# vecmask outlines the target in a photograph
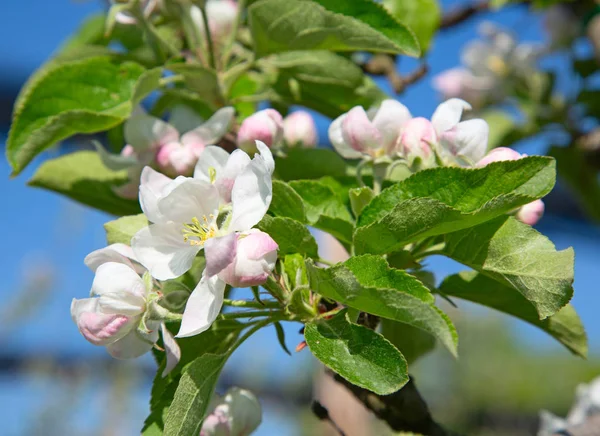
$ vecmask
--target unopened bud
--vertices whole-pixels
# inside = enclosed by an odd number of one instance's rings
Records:
[[[313,117],[308,112],[302,111],[297,111],[287,116],[283,121],[284,138],[287,144],[291,146],[298,145],[305,147],[315,147],[318,141],[318,136],[316,126]]]
[[[436,142],[436,132],[431,122],[424,118],[418,117],[412,119],[405,123],[402,129],[402,133],[400,139],[400,154],[406,158],[411,162],[418,157],[424,161],[433,156],[431,145]]]
[[[278,145],[282,139],[283,135],[283,129],[282,116],[275,110],[271,109],[267,109],[258,112],[244,120],[238,132],[238,147],[249,153],[256,152],[256,140],[262,141],[270,148]]]

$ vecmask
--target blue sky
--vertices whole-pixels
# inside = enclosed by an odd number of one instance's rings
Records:
[[[9,311],[15,294],[40,258],[56,270],[56,282],[48,295],[37,295],[41,304],[24,325],[15,326],[0,324],[0,340],[5,352],[26,355],[105,356],[104,350],[93,346],[83,340],[70,320],[69,307],[72,297],[87,297],[93,276],[82,263],[86,254],[105,245],[102,224],[110,218],[106,215],[81,206],[55,194],[27,187],[26,183],[41,160],[53,156],[50,150],[13,181],[9,177],[10,169],[5,160],[0,158],[0,191],[4,197],[0,225],[2,232],[0,273],[4,280],[1,287],[4,315]],[[77,26],[83,17],[100,9],[98,1],[41,0],[5,1],[0,4],[0,56],[2,63],[0,78],[3,84],[13,84],[17,88],[56,48]],[[561,248],[573,245],[576,251],[576,293],[573,301],[589,331],[592,352],[600,345],[600,323],[596,315],[600,297],[596,291],[596,277],[600,232],[597,228],[547,216],[538,227]],[[277,347],[273,331],[260,334],[246,344],[235,356],[231,367],[254,368],[261,363],[269,363],[271,377],[283,379],[306,367],[311,360],[307,352],[289,358]],[[53,382],[39,383],[31,379],[7,380],[0,377],[0,410],[22,411],[8,414],[3,422],[7,434],[20,434],[23,430],[23,412],[60,388]],[[434,74],[458,64],[460,47],[474,35],[475,20],[439,36],[427,59]],[[439,101],[430,84],[430,76],[409,89],[400,99],[418,116],[430,116]],[[541,40],[540,20],[527,18],[519,9],[513,8],[493,18],[510,28],[517,29],[523,40]],[[536,330],[521,323],[515,323],[514,327],[526,341],[533,345],[560,351],[560,346]],[[282,429],[285,424],[271,408],[264,426],[258,434],[271,435],[274,428]],[[440,277],[459,268],[451,262],[441,259],[433,259],[430,264]],[[144,419],[147,386],[136,394],[134,418]],[[292,349],[300,339],[297,324],[288,328],[288,343]],[[532,140],[527,146],[527,153],[533,153],[545,144]],[[410,71],[416,63],[411,60],[402,61],[402,71]],[[326,138],[326,120],[319,120],[320,136]],[[0,126],[0,144],[5,140],[6,126]],[[94,422],[91,413],[82,418],[92,427]],[[555,58],[549,63],[557,63],[561,59]],[[445,2],[446,7],[457,2]]]

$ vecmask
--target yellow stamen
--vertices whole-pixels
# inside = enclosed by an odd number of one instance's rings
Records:
[[[209,217],[203,216],[201,221],[196,217],[192,218],[192,222],[189,224],[184,224],[184,228],[182,230],[184,241],[193,246],[203,246],[207,240],[215,236],[218,229],[215,223],[215,215],[209,213]]]

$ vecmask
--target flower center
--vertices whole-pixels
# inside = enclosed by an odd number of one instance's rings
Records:
[[[204,215],[201,220],[196,217],[192,218],[191,223],[185,224],[182,230],[184,241],[193,246],[203,246],[206,241],[207,240],[215,236],[218,230],[216,223],[216,216],[210,213],[209,216]]]
[[[508,74],[508,68],[505,61],[501,57],[497,55],[492,55],[488,57],[487,66],[495,73],[501,76],[504,76]]]

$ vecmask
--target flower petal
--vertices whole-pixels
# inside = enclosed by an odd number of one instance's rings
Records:
[[[343,114],[334,120],[330,126],[328,131],[328,135],[331,142],[336,151],[343,157],[347,159],[358,159],[362,157],[362,153],[353,149],[344,139],[342,132],[342,127],[344,119],[346,118],[347,114]]]
[[[505,161],[517,160],[523,157],[520,153],[512,149],[505,147],[500,147],[493,149],[478,162],[477,165],[478,167],[482,167],[487,165],[492,162]]]
[[[85,257],[84,262],[94,273],[99,266],[105,263],[110,262],[122,263],[135,270],[138,274],[143,273],[145,269],[135,261],[135,256],[130,246],[120,243],[115,243],[101,249],[96,250],[90,253]]]
[[[267,146],[259,141],[255,141],[261,155],[255,155],[252,161],[236,179],[233,187],[231,196],[232,200],[232,216],[229,228],[229,232],[236,231],[245,231],[250,229],[260,221],[268,210],[272,197],[272,173],[274,169],[274,163],[272,155]]]
[[[111,344],[106,347],[108,353],[113,357],[119,359],[125,359],[136,358],[150,351],[158,339],[158,325],[156,328],[145,334],[138,331],[137,328],[132,329],[129,333],[121,339]]]
[[[474,119],[467,121],[461,122],[453,128],[445,132],[441,138],[442,145],[455,156],[464,157],[468,158],[472,163],[479,162],[484,156],[487,150],[488,137],[489,133],[489,126],[483,119]]]
[[[152,276],[159,280],[166,280],[175,278],[180,276],[190,269],[194,258],[201,248],[200,246],[194,246],[184,241],[182,233],[182,226],[178,223],[170,222],[163,224],[155,224],[144,228],[137,232],[132,239],[132,247],[135,254],[141,264],[146,267]]]
[[[211,277],[217,274],[233,262],[235,258],[238,235],[235,233],[231,233],[228,235],[217,238],[212,238],[206,241],[204,248],[205,252],[206,265],[204,273],[207,277]]]
[[[206,145],[214,144],[220,140],[228,131],[230,127],[235,113],[235,109],[231,107],[226,107],[220,109],[214,113],[212,117],[199,127],[184,134],[181,139],[181,143],[184,145],[193,145],[199,143]]]
[[[207,218],[212,214],[217,215],[219,206],[219,196],[218,191],[215,186],[208,182],[191,178],[185,178],[181,177],[176,181],[180,182],[174,188],[158,201],[158,208],[161,214],[170,220],[179,223],[191,223],[192,218],[197,218],[201,220],[204,216]]]
[[[383,147],[383,140],[382,136],[376,127],[372,124],[363,108],[358,106],[350,110],[347,114],[342,123],[342,135],[345,142],[350,145],[353,149],[364,153],[371,149],[375,149]]]
[[[453,98],[444,102],[437,107],[431,119],[431,121],[435,129],[438,136],[439,136],[445,131],[450,129],[459,123],[462,116],[463,110],[471,110],[471,105],[465,101],[457,98]]]
[[[130,330],[134,319],[121,314],[108,314],[100,312],[97,303],[89,300],[97,300],[92,298],[80,300],[74,299],[71,306],[71,314],[81,334],[90,342],[95,345],[106,345],[120,339],[126,335]]]
[[[226,203],[231,203],[231,193],[236,179],[251,162],[250,156],[242,150],[238,149],[233,151],[228,160],[227,163],[221,172],[217,172],[216,185],[222,199]],[[265,146],[268,153],[270,155],[270,150]]]
[[[171,142],[179,141],[179,132],[171,125],[157,118],[144,114],[139,114],[132,117],[125,123],[124,132],[126,143],[130,145],[137,151],[154,150],[164,144]]]
[[[156,223],[167,221],[158,208],[158,200],[162,197],[162,192],[173,180],[166,176],[156,171],[147,165],[142,171],[140,179],[139,199],[141,208],[149,221]]]
[[[544,213],[545,209],[545,205],[543,201],[538,199],[521,207],[517,213],[516,217],[522,222],[531,226],[535,225],[542,217]]]
[[[102,264],[98,268],[92,285],[91,296],[100,296],[98,303],[98,307],[103,313],[116,314],[135,316],[142,313],[145,309],[145,302],[146,290],[145,285],[141,277],[130,267],[121,263],[111,262]]]
[[[216,276],[209,278],[203,276],[201,280],[192,293],[189,298],[185,308],[180,329],[176,337],[187,337],[199,334],[209,329],[212,324],[219,314],[223,303],[225,286],[225,282],[220,279]]]
[[[218,175],[223,170],[229,158],[229,153],[220,147],[216,146],[207,146],[200,156],[195,168],[194,175],[195,179],[211,182],[209,171],[210,168],[214,168]]]
[[[177,365],[181,358],[181,350],[175,339],[172,334],[167,328],[164,322],[161,323],[161,327],[163,342],[166,354],[166,364],[164,369],[162,373],[162,377],[166,377]]]
[[[224,402],[229,405],[231,425],[230,434],[235,435],[248,435],[258,428],[262,420],[262,411],[260,403],[254,394],[247,390],[235,387],[229,389],[225,395]]]
[[[398,139],[402,125],[409,121],[412,117],[408,108],[398,101],[391,99],[385,99],[375,113],[372,119],[372,124],[380,133],[382,137],[382,141],[383,146],[386,150],[390,150],[395,144]]]

